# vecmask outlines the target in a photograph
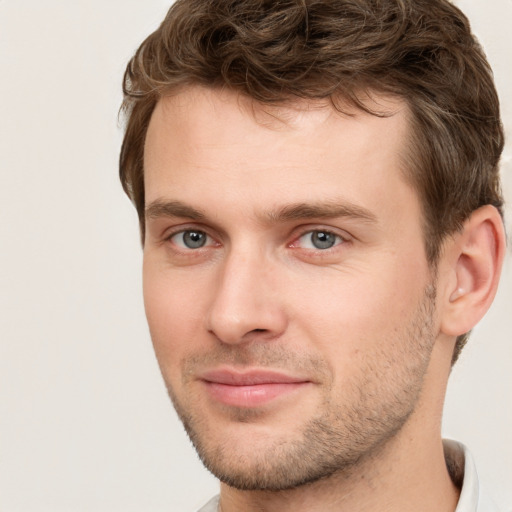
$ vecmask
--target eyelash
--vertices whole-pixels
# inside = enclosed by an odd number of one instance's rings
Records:
[[[303,250],[324,253],[330,252],[332,250],[336,250],[334,248],[347,242],[347,239],[331,230],[325,229],[319,229],[310,229],[301,233],[289,246],[290,247],[296,247]],[[317,238],[316,242],[320,244],[325,243],[329,244],[329,241],[321,240],[318,235],[322,235],[326,238],[332,238],[332,245],[321,248],[322,247],[310,247],[308,248],[295,245],[298,241],[308,236],[312,238],[310,238],[311,245],[314,245],[313,238],[317,234]]]
[[[343,236],[329,229],[315,228],[317,229],[304,229],[299,235],[294,238],[293,242],[289,243],[287,247],[296,249],[300,249],[314,253],[331,253],[338,246],[343,245],[349,241],[349,237]],[[177,247],[179,251],[190,252],[198,252],[209,247],[222,245],[219,243],[210,243],[216,239],[209,235],[207,231],[203,229],[195,229],[191,227],[178,229],[170,233],[165,237],[164,241],[173,243]],[[305,248],[298,244],[301,239],[309,235],[311,238],[315,234],[321,234],[325,237],[335,237],[331,246],[322,248],[318,247],[313,247]],[[183,237],[187,234],[191,234],[195,233],[200,234],[206,237],[204,244],[197,247],[186,247],[184,241],[182,246],[172,239],[180,235]],[[322,243],[322,240],[317,239],[317,243]],[[311,245],[315,244],[311,240]]]
[[[183,228],[172,232],[167,235],[164,240],[166,242],[170,242],[177,246],[180,250],[185,251],[197,251],[204,248],[209,247],[208,242],[208,238],[210,241],[215,240],[203,229],[185,228],[184,230]],[[205,244],[200,246],[196,248],[188,247],[183,247],[175,242],[173,242],[173,238],[179,235],[185,236],[186,233],[192,233],[201,234],[206,236],[206,240]],[[217,243],[216,245],[221,245]]]

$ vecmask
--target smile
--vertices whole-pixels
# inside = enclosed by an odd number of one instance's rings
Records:
[[[280,373],[268,371],[255,371],[240,373],[229,371],[211,371],[201,376],[201,380],[204,384],[209,395],[212,399],[225,405],[249,408],[263,405],[273,400],[292,393],[312,383],[306,379],[288,376]]]

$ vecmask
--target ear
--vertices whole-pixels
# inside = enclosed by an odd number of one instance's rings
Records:
[[[486,205],[473,212],[469,219],[465,222],[462,230],[448,240],[446,249],[442,257],[448,268],[444,267],[443,274],[446,278],[442,298],[444,302],[441,317],[441,332],[451,336],[458,336],[470,331],[486,313],[490,306],[496,293],[505,252],[506,242],[502,219],[496,208],[490,205]]]

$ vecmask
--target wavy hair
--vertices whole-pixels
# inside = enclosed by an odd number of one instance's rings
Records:
[[[503,200],[500,187],[498,165],[504,142],[497,95],[490,67],[480,46],[472,34],[468,20],[460,10],[446,0],[176,0],[158,29],[143,42],[127,66],[123,83],[124,100],[122,107],[126,122],[119,167],[122,186],[137,208],[143,238],[144,234],[144,147],[147,129],[155,106],[161,97],[191,85],[231,88],[264,104],[278,104],[295,99],[330,99],[336,108],[348,101],[360,109],[368,110],[361,98],[373,92],[393,95],[405,100],[412,115],[406,177],[419,195],[423,211],[425,249],[428,261],[434,268],[446,236],[457,231],[474,210],[483,205],[492,204],[502,213]],[[464,335],[458,338],[454,356],[454,362],[468,337]]]

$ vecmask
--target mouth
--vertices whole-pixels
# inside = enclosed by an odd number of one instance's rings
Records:
[[[210,398],[225,405],[246,408],[250,408],[263,405],[279,398],[283,398],[311,384],[311,381],[304,378],[287,375],[279,372],[264,370],[254,370],[242,372],[237,372],[233,370],[214,370],[202,374],[199,379],[204,385]]]

